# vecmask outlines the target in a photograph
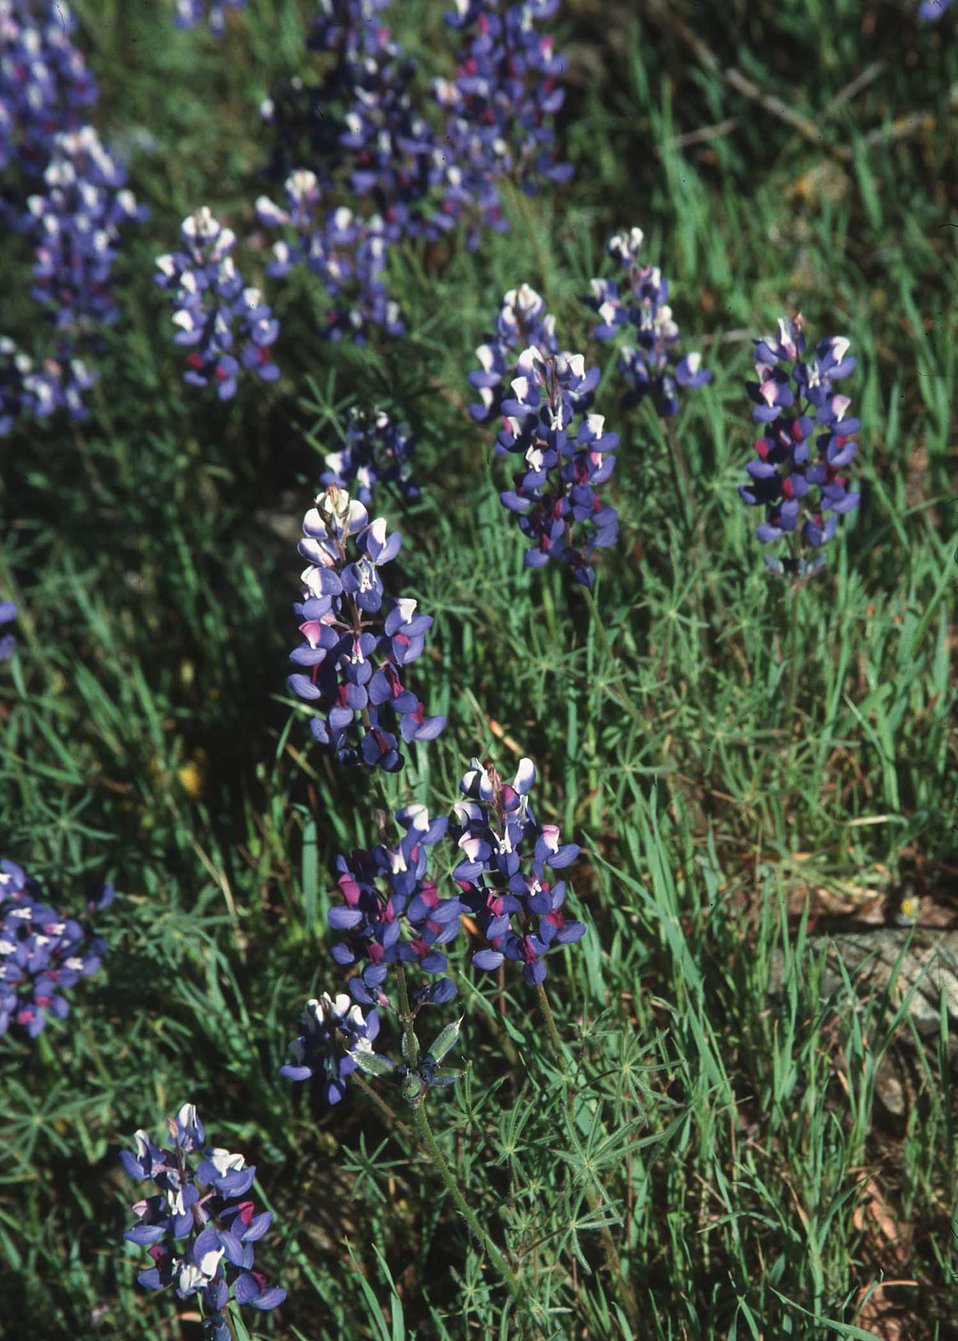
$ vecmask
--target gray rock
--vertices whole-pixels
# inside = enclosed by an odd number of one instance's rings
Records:
[[[844,931],[810,938],[806,946],[809,953],[828,947],[822,978],[822,991],[826,996],[839,995],[843,989],[842,965],[859,992],[871,996],[891,990],[891,998],[896,1006],[910,995],[906,1012],[922,1037],[935,1037],[940,1029],[942,994],[947,1007],[950,1028],[949,1048],[958,1051],[958,949],[958,930],[883,926],[861,932]],[[784,968],[783,955],[779,950],[772,958],[769,983],[770,995],[780,994]]]

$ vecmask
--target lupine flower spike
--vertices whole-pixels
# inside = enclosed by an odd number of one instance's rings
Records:
[[[553,884],[546,871],[568,867],[581,852],[577,844],[561,842],[558,826],[538,823],[528,797],[537,777],[531,759],[522,758],[512,783],[506,783],[492,766],[475,759],[459,785],[467,799],[456,804],[450,833],[457,841],[462,856],[452,875],[462,891],[463,901],[489,945],[473,955],[473,964],[481,970],[494,971],[506,960],[522,964],[522,977],[530,984],[540,984],[547,975],[546,956],[561,945],[576,943],[587,932],[584,923],[564,917],[563,908],[567,889],[562,879]]]
[[[339,762],[360,762],[392,772],[403,766],[395,728],[405,742],[434,739],[445,726],[445,716],[425,716],[423,702],[402,682],[406,666],[421,656],[433,617],[418,613],[415,599],[390,597],[384,618],[379,613],[386,599],[378,570],[397,556],[402,540],[398,532],[389,534],[383,517],[370,522],[364,505],[333,484],[305,515],[299,552],[309,563],[303,572],[304,600],[295,607],[304,641],[290,656],[300,669],[288,680],[290,691],[319,711],[309,723],[315,739],[333,749]]]
[[[820,340],[811,359],[803,359],[805,342],[803,318],[779,320],[776,335],[755,342],[757,382],[745,384],[755,407],[751,415],[764,432],[753,444],[758,457],[747,465],[750,483],[738,489],[745,504],[765,507],[765,519],[756,529],[756,537],[765,544],[787,539],[791,552],[785,557],[765,556],[766,565],[774,572],[797,578],[809,578],[825,564],[824,547],[835,533],[838,518],[859,506],[860,493],[848,490],[845,470],[855,457],[860,422],[848,414],[851,399],[835,390],[834,383],[850,375],[858,361],[849,355],[849,341],[842,336]]]
[[[554,15],[559,0],[523,0],[509,5],[508,0],[455,0],[455,11],[445,15],[447,24],[464,34],[454,79],[434,82],[434,97],[447,118],[443,144],[448,154],[442,210],[447,217],[469,219],[469,244],[476,245],[479,225],[501,231],[509,226],[502,214],[497,181],[510,176],[527,194],[534,194],[546,180],[568,180],[572,165],[557,161],[553,117],[563,103],[564,92],[557,82],[565,67],[565,59],[554,54],[552,35],[537,30],[537,25]]]
[[[314,172],[301,169],[291,173],[285,184],[287,208],[279,207],[264,195],[256,201],[256,210],[261,223],[270,228],[283,228],[287,235],[273,244],[273,259],[267,266],[268,276],[283,279],[296,263],[304,263],[319,276],[331,300],[321,333],[334,342],[346,337],[356,343],[366,343],[374,327],[393,337],[405,331],[397,304],[389,298],[384,281],[387,252],[386,224],[378,214],[364,219],[344,204],[332,209],[321,206],[320,184]]]
[[[519,355],[510,395],[502,401],[503,427],[496,440],[496,453],[518,455],[524,463],[514,476],[514,488],[499,494],[504,507],[518,514],[520,527],[533,543],[523,557],[528,566],[541,567],[552,557],[571,566],[575,581],[591,589],[596,576],[590,561],[594,550],[614,545],[618,534],[618,514],[612,506],[601,502],[597,489],[613,474],[618,435],[605,431],[602,415],[585,413],[599,375],[598,369],[587,370],[582,355],[564,353],[554,356],[532,346]]]
[[[628,387],[621,400],[624,406],[638,404],[649,394],[659,415],[665,418],[675,416],[679,407],[679,391],[701,387],[712,380],[712,373],[701,368],[701,355],[695,352],[679,356],[675,347],[681,334],[668,304],[669,282],[657,267],[638,263],[644,236],[640,228],[632,228],[629,232],[612,236],[607,247],[608,254],[624,273],[620,280],[592,279],[590,303],[600,318],[593,334],[599,340],[610,341],[625,329],[635,342],[621,345],[616,367]]]
[[[146,213],[126,186],[126,170],[109,153],[92,127],[86,126],[76,131],[57,134],[52,142],[50,162],[44,173],[43,191],[29,198],[30,231],[36,245],[33,296],[45,309],[58,331],[77,337],[116,322],[119,310],[109,288],[121,224],[142,221]]]
[[[32,4],[5,2],[0,7],[0,167],[4,172],[4,191],[0,203],[0,218],[11,225],[19,222],[21,201],[40,181],[53,155],[54,140],[60,132],[78,130],[86,119],[85,110],[97,101],[98,91],[95,79],[70,37],[77,23],[64,0],[40,0]]]
[[[222,226],[205,206],[183,220],[181,235],[185,251],[158,256],[155,283],[168,292],[174,309],[175,343],[189,349],[185,382],[202,387],[214,384],[221,401],[233,397],[242,367],[269,383],[281,375],[270,350],[278,335],[278,325],[258,288],[246,287],[231,254],[237,244],[234,232]]]
[[[245,1198],[255,1178],[256,1166],[247,1166],[243,1156],[218,1147],[205,1147],[205,1130],[194,1105],[185,1103],[174,1118],[167,1118],[168,1148],[160,1151],[145,1130],[136,1131],[136,1152],[121,1151],[122,1166],[131,1178],[156,1185],[157,1192],[136,1202],[132,1208],[139,1222],[124,1235],[127,1240],[147,1249],[154,1265],[137,1276],[143,1288],[161,1290],[172,1286],[181,1300],[199,1295],[214,1341],[230,1341],[232,1336],[224,1312],[230,1300],[267,1312],[284,1301],[286,1290],[268,1286],[262,1273],[255,1269],[253,1245],[267,1233],[273,1218],[270,1212],[257,1212],[254,1201]]]
[[[71,1007],[64,993],[99,969],[106,950],[105,942],[85,929],[75,918],[67,917],[45,903],[41,887],[16,864],[7,860],[0,861],[0,1036],[13,1028],[34,1038],[45,1029],[49,1018],[65,1019]],[[113,902],[113,885],[106,885],[98,898],[87,905],[87,912],[97,912]]]
[[[320,0],[307,45],[319,55],[323,66],[320,83],[307,85],[297,77],[263,103],[262,114],[277,132],[272,166],[274,175],[285,173],[286,208],[263,196],[257,202],[257,213],[266,227],[284,227],[286,236],[275,244],[271,275],[284,276],[295,262],[303,262],[319,276],[331,300],[322,333],[332,340],[366,341],[375,329],[391,337],[405,331],[397,305],[388,295],[385,280],[388,246],[404,236],[436,237],[454,222],[434,209],[430,194],[447,156],[437,143],[434,132],[415,109],[410,94],[416,66],[399,48],[379,14],[388,0]]]
[[[119,311],[109,287],[121,226],[146,215],[126,186],[126,172],[85,122],[85,112],[97,99],[97,85],[69,36],[76,24],[66,4],[49,0],[1,0],[0,5],[0,166],[4,175],[0,220],[30,238],[34,247],[33,296],[55,333],[38,363],[7,337],[0,337],[0,436],[7,434],[19,419],[46,417],[63,408],[76,420],[85,418],[84,396],[95,376],[84,359],[99,348],[99,329],[116,321]]]
[[[431,215],[430,187],[447,155],[438,148],[434,132],[414,108],[411,96],[416,67],[400,48],[379,15],[390,0],[320,0],[306,45],[319,56],[322,69],[320,83],[308,85],[298,79],[288,82],[261,106],[262,115],[277,131],[273,169],[309,167],[316,173],[323,197],[350,195],[382,219],[385,237],[392,242],[405,235],[434,236],[451,222]]]
[[[66,409],[73,419],[81,421],[87,416],[83,397],[93,384],[94,377],[85,361],[70,355],[70,341],[58,342],[57,357],[49,354],[39,364],[20,350],[8,337],[0,337],[0,438],[9,433],[17,421],[25,417],[44,419],[60,409]]]

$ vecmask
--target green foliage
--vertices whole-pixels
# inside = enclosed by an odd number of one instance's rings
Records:
[[[128,146],[133,184],[153,215],[121,254],[122,323],[110,337],[90,421],[38,426],[5,444],[0,592],[20,605],[18,657],[0,672],[0,807],[3,847],[71,908],[106,877],[121,891],[102,928],[111,945],[104,972],[78,989],[72,1015],[32,1046],[4,1037],[0,1179],[0,1334],[47,1340],[198,1336],[197,1324],[134,1285],[141,1253],[121,1241],[133,1192],[116,1152],[189,1098],[214,1139],[259,1165],[258,1195],[277,1215],[262,1264],[290,1293],[279,1314],[244,1319],[253,1336],[392,1341],[526,1335],[426,1156],[395,1090],[377,1108],[356,1088],[331,1112],[277,1076],[306,996],[341,986],[324,930],[335,853],[373,835],[369,779],[342,774],[314,749],[285,689],[299,524],[325,453],[341,443],[347,407],[373,401],[412,423],[422,499],[382,506],[403,534],[402,587],[438,617],[420,678],[429,711],[449,714],[449,728],[390,783],[389,801],[448,810],[469,756],[536,759],[543,811],[584,847],[570,902],[592,929],[547,980],[563,1046],[556,1056],[530,988],[459,974],[463,1079],[428,1098],[432,1126],[472,1205],[535,1302],[541,1338],[631,1336],[603,1244],[612,1239],[651,1339],[874,1337],[875,1298],[943,1338],[956,1311],[954,1098],[947,1039],[916,1049],[917,1089],[897,1131],[883,1128],[874,1098],[881,1059],[909,1031],[905,1008],[852,982],[827,999],[809,913],[820,890],[853,909],[888,892],[906,861],[918,861],[931,897],[954,900],[955,707],[953,397],[958,360],[957,48],[946,28],[919,31],[900,6],[799,1],[687,7],[698,49],[672,6],[569,0],[559,35],[572,57],[563,132],[577,175],[554,196],[507,198],[510,235],[403,252],[390,275],[411,331],[404,341],[357,350],[317,341],[308,282],[279,293],[281,382],[219,406],[185,387],[151,266],[189,210],[207,203],[252,240],[250,282],[263,264],[251,209],[266,153],[256,105],[277,77],[300,69],[305,5],[254,0],[220,46],[171,29],[166,5],[77,4],[102,93],[103,130]],[[487,433],[467,419],[465,374],[504,290],[526,280],[546,296],[566,348],[585,348],[591,316],[581,301],[609,233],[638,223],[667,275],[687,348],[702,347],[716,380],[683,408],[676,427],[696,487],[692,499],[675,498],[665,438],[648,408],[621,414],[608,378],[596,406],[623,437],[613,489],[623,519],[621,548],[603,552],[595,597],[605,637],[564,573],[523,568],[521,538],[496,498],[505,481]],[[861,408],[863,508],[840,528],[825,571],[804,592],[797,723],[784,720],[786,607],[736,495],[753,436],[740,380],[749,372],[750,336],[800,308],[814,337],[847,333],[860,360],[851,391]],[[436,5],[394,5],[389,22],[429,62],[440,38]],[[822,128],[816,143],[723,77],[729,68]],[[15,241],[0,260],[12,320],[25,316],[24,255]],[[872,61],[880,68],[853,96],[841,92]]]

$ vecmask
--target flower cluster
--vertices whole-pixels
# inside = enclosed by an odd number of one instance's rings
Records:
[[[471,957],[479,970],[496,970],[507,960],[521,964],[523,979],[537,985],[547,976],[546,956],[559,946],[575,943],[585,934],[585,925],[564,915],[566,884],[549,873],[570,865],[580,853],[578,845],[562,843],[557,825],[538,823],[528,797],[536,778],[533,762],[523,757],[513,782],[507,785],[491,765],[474,760],[459,784],[466,799],[455,805],[452,819],[431,819],[424,805],[413,804],[395,812],[398,840],[388,841],[383,813],[377,813],[380,844],[337,858],[338,883],[343,902],[329,912],[330,929],[344,935],[331,949],[335,962],[353,971],[346,994],[309,1001],[302,1018],[302,1033],[291,1045],[294,1060],[280,1069],[289,1080],[318,1079],[328,1103],[336,1103],[344,1096],[346,1076],[358,1069],[370,1076],[395,1082],[408,1102],[419,1103],[431,1087],[451,1085],[462,1073],[443,1067],[444,1058],[458,1040],[461,1020],[445,1026],[427,1050],[420,1047],[412,1023],[424,1004],[447,1004],[457,993],[448,975],[445,948],[456,938],[461,920],[488,943]],[[458,860],[451,875],[458,892],[443,898],[428,871],[429,850],[445,839],[455,842]],[[403,1020],[402,1060],[397,1062],[372,1049],[380,1028],[379,1010]],[[416,986],[406,978],[408,969],[415,969],[434,980]],[[392,1001],[385,990],[392,968],[399,998]],[[372,1007],[364,1018],[360,1006]]]
[[[548,314],[543,298],[526,283],[517,288],[510,290],[504,295],[498,314],[495,331],[475,350],[480,367],[468,375],[468,381],[478,391],[479,401],[469,406],[469,414],[479,422],[486,423],[500,416],[505,385],[514,373],[517,355],[528,347],[535,347],[544,355],[558,353],[554,317]]]
[[[305,587],[303,602],[295,605],[304,641],[290,656],[301,670],[289,677],[289,690],[321,712],[310,720],[312,733],[321,744],[331,746],[340,762],[361,762],[393,772],[403,765],[394,728],[397,724],[403,741],[435,739],[446,723],[443,716],[425,717],[423,703],[403,683],[404,668],[420,656],[432,618],[417,612],[416,600],[390,598],[386,618],[378,617],[385,598],[379,569],[398,555],[402,537],[397,533],[388,534],[383,517],[370,522],[364,505],[334,485],[317,497],[315,506],[305,515],[299,553],[309,562],[301,577]]]
[[[424,208],[435,174],[436,148],[432,129],[412,105],[411,92],[416,69],[377,17],[387,0],[322,0],[319,16],[314,20],[308,45],[333,60],[319,89],[313,91],[312,115],[323,106],[339,128],[336,152],[325,160],[343,166],[346,180],[357,198],[368,200],[384,220],[389,239],[432,232]]]
[[[448,155],[444,186],[443,212],[454,219],[469,214],[484,226],[501,230],[504,226],[496,181],[509,176],[531,195],[544,179],[567,180],[572,166],[556,161],[552,120],[565,95],[556,82],[566,63],[554,54],[552,37],[536,30],[536,25],[555,14],[559,0],[455,0],[456,10],[446,15],[446,23],[463,34],[463,46],[458,55],[454,78],[434,82],[434,97],[447,118],[443,142]],[[472,222],[471,241],[476,241],[476,222]]]
[[[267,227],[285,227],[288,235],[275,244],[271,275],[284,276],[294,262],[303,262],[318,275],[332,301],[324,332],[327,338],[365,340],[374,327],[393,337],[405,330],[396,304],[389,298],[384,279],[389,244],[404,236],[433,236],[450,221],[431,212],[429,197],[439,161],[432,129],[415,110],[409,94],[416,68],[403,54],[378,16],[386,0],[322,0],[310,33],[309,46],[320,54],[325,68],[318,86],[294,80],[263,104],[263,114],[277,132],[273,168],[293,167],[285,180],[286,208],[263,196],[257,202],[257,213]]]
[[[376,483],[392,484],[404,498],[417,498],[421,492],[410,474],[409,459],[415,442],[406,425],[396,425],[382,409],[369,411],[353,408],[349,415],[344,446],[339,451],[327,454],[325,460],[327,469],[320,477],[320,483],[326,487],[333,485],[349,490],[367,508],[373,505],[372,489]]]
[[[0,636],[0,661],[9,660],[15,651],[16,640],[13,634],[8,633]],[[13,622],[17,616],[17,609],[13,602],[7,601],[0,601],[0,627]]]
[[[538,823],[527,798],[536,778],[533,762],[523,757],[512,784],[505,784],[493,768],[475,759],[459,785],[467,800],[457,803],[450,833],[457,841],[462,856],[453,873],[468,911],[474,916],[489,947],[473,955],[473,964],[482,970],[495,970],[506,960],[522,963],[522,978],[534,985],[546,978],[545,956],[560,945],[577,942],[585,933],[585,924],[564,918],[565,882],[550,883],[545,870],[564,868],[574,861],[581,851],[576,844],[561,844],[558,826]]]
[[[95,333],[98,326],[114,325],[119,312],[110,290],[110,280],[121,224],[145,218],[145,212],[126,185],[126,170],[106,151],[93,127],[88,126],[54,136],[50,161],[44,173],[44,192],[29,197],[28,206],[36,249],[32,295],[50,315],[58,331],[74,337]]]
[[[9,433],[16,421],[24,417],[46,418],[59,408],[66,408],[74,419],[81,420],[87,415],[82,396],[93,384],[93,376],[83,360],[69,355],[69,340],[60,341],[60,357],[47,356],[40,365],[16,347],[15,343],[7,337],[0,337],[0,438]]]
[[[99,969],[106,946],[101,938],[90,935],[77,920],[64,916],[44,902],[41,887],[14,863],[3,859],[0,863],[0,1036],[13,1026],[33,1038],[43,1031],[50,1016],[63,1020],[69,1013],[69,1002],[63,993]],[[113,901],[113,886],[106,886],[98,899],[87,905],[90,912],[99,911]],[[6,603],[1,608],[12,618],[15,609]]]
[[[272,174],[285,176],[286,205],[278,205],[264,195],[256,204],[261,221],[269,227],[285,227],[288,235],[276,244],[274,274],[284,274],[297,259],[319,274],[334,303],[326,335],[366,338],[372,327],[394,336],[404,331],[399,312],[387,294],[384,277],[388,247],[403,237],[439,238],[461,220],[468,221],[470,246],[477,240],[479,226],[505,229],[496,182],[508,174],[531,192],[541,179],[567,177],[569,168],[554,161],[552,118],[563,98],[554,81],[564,66],[553,54],[551,39],[535,29],[556,10],[557,0],[526,0],[519,4],[459,2],[457,12],[446,17],[465,39],[453,79],[435,81],[432,92],[444,123],[438,134],[418,109],[414,100],[415,64],[404,56],[379,16],[386,0],[323,0],[308,41],[323,63],[319,84],[289,81],[263,103],[263,116],[275,129]]]
[[[350,192],[384,217],[389,239],[426,230],[426,219],[422,210],[435,170],[436,149],[431,129],[414,110],[410,95],[416,65],[404,55],[378,16],[388,0],[321,0],[308,37],[308,47],[318,54],[322,65],[320,83],[308,85],[297,79],[287,83],[262,105],[262,116],[276,131],[273,171],[308,165],[317,173],[323,194]]]
[[[246,1166],[244,1157],[221,1148],[204,1148],[205,1130],[193,1104],[185,1104],[167,1123],[170,1138],[167,1150],[159,1150],[145,1130],[135,1132],[136,1152],[120,1152],[126,1174],[140,1182],[153,1182],[159,1191],[132,1206],[139,1222],[124,1235],[127,1240],[148,1249],[154,1266],[140,1273],[137,1281],[147,1289],[163,1289],[172,1285],[179,1298],[201,1296],[214,1341],[227,1341],[231,1334],[223,1312],[230,1298],[263,1311],[275,1308],[286,1298],[284,1289],[267,1286],[263,1275],[254,1268],[254,1244],[268,1231],[273,1217],[269,1212],[257,1213],[253,1200],[244,1199],[255,1178],[255,1166]]]
[[[83,398],[94,380],[84,356],[97,350],[99,328],[116,320],[117,308],[108,288],[121,224],[145,216],[125,184],[125,171],[102,144],[83,114],[99,97],[96,83],[70,37],[76,23],[67,6],[55,0],[0,0],[0,164],[5,178],[0,209],[0,221],[30,238],[35,250],[33,296],[57,331],[39,366],[7,337],[0,338],[0,436],[7,434],[18,419],[43,418],[64,407],[76,420],[85,417]]]
[[[332,930],[346,933],[346,938],[332,947],[332,958],[342,966],[362,965],[358,975],[347,983],[352,997],[363,1004],[390,1006],[382,988],[391,964],[411,964],[427,975],[443,975],[448,963],[441,948],[455,939],[464,905],[458,898],[440,898],[435,884],[428,876],[428,848],[443,839],[449,823],[445,818],[431,820],[424,806],[410,805],[396,812],[395,819],[403,834],[397,845],[388,848],[383,841],[372,850],[359,850],[337,859],[338,884],[345,903],[330,910],[329,920]],[[414,1004],[444,1004],[456,994],[455,984],[448,977],[440,976],[437,981],[416,989],[410,996]]]
[[[205,20],[208,24],[211,34],[219,39],[225,31],[227,11],[232,10],[239,10],[245,7],[246,0],[205,0],[176,0],[176,8],[173,21],[176,27],[187,30],[194,29]]]
[[[222,226],[205,206],[183,220],[180,231],[185,251],[158,256],[156,283],[171,294],[176,343],[189,349],[185,382],[202,387],[214,384],[221,401],[234,396],[241,367],[249,370],[265,382],[275,381],[280,375],[270,350],[278,335],[278,324],[257,288],[246,287],[231,254],[237,244],[234,232]]]
[[[679,408],[678,389],[698,388],[712,380],[712,373],[701,368],[701,354],[691,353],[678,357],[675,347],[680,333],[668,304],[669,284],[657,267],[639,264],[639,255],[644,235],[638,227],[628,232],[613,236],[607,246],[608,254],[626,272],[623,280],[592,279],[590,304],[600,317],[593,336],[602,341],[614,339],[622,328],[631,327],[636,343],[620,346],[617,367],[628,387],[622,399],[623,405],[636,405],[650,394],[659,416],[673,417]]]
[[[523,465],[514,476],[514,489],[500,493],[502,504],[519,515],[520,528],[533,542],[524,555],[527,566],[540,567],[553,558],[572,566],[574,581],[591,588],[596,576],[590,562],[593,550],[615,544],[618,532],[617,510],[599,499],[597,488],[609,478],[614,468],[618,435],[604,431],[604,417],[585,412],[599,375],[597,368],[586,371],[583,356],[576,354],[547,355],[532,346],[519,355],[511,396],[501,403],[505,423],[497,438],[496,452],[521,456]]]
[[[771,570],[800,578],[812,577],[825,563],[822,547],[834,536],[838,517],[857,508],[861,495],[848,489],[844,470],[856,456],[859,421],[847,415],[851,401],[834,389],[834,383],[848,376],[855,368],[857,360],[848,355],[849,341],[841,336],[820,340],[811,359],[803,359],[805,340],[802,317],[779,319],[776,336],[755,341],[757,382],[745,384],[755,407],[751,415],[764,431],[754,445],[757,457],[747,465],[750,483],[738,490],[746,504],[764,506],[766,519],[755,529],[758,539],[766,544],[788,536],[791,552],[786,558],[765,557]],[[815,451],[809,448],[814,436]]]
[[[379,214],[364,219],[345,206],[329,209],[320,208],[321,189],[315,173],[301,169],[292,173],[285,183],[287,207],[282,209],[263,195],[256,202],[257,215],[264,226],[284,228],[288,235],[273,244],[273,259],[266,272],[275,279],[285,277],[296,263],[304,263],[320,278],[331,300],[323,333],[333,341],[347,336],[355,343],[365,343],[372,328],[379,328],[392,337],[404,331],[397,304],[389,298],[384,279],[387,254],[386,226]]]
[[[54,141],[59,132],[78,128],[84,121],[83,110],[96,102],[99,91],[82,55],[70,39],[77,23],[67,4],[59,0],[0,0],[0,167],[5,173],[4,191],[0,204],[0,218],[9,224],[19,222],[22,203],[32,186],[41,180],[52,153]]]
[[[328,1104],[333,1105],[342,1100],[346,1087],[346,1077],[356,1069],[357,1063],[354,1052],[370,1049],[379,1032],[379,1014],[373,1009],[364,1017],[359,1007],[344,993],[337,994],[334,1001],[325,992],[321,998],[308,1000],[301,1018],[302,1034],[289,1045],[294,1061],[280,1067],[280,1075],[289,1080],[300,1081],[316,1078],[321,1082],[323,1097]]]

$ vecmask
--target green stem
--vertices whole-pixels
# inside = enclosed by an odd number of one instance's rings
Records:
[[[788,655],[789,663],[786,708],[786,726],[789,744],[794,738],[793,726],[797,699],[798,669],[798,621],[800,593],[802,584],[800,580],[796,580],[792,586],[789,622],[789,640]]]
[[[403,1056],[410,1070],[415,1070],[418,1065],[419,1057],[419,1049],[418,1040],[415,1032],[414,1017],[410,1006],[406,976],[405,965],[400,962],[397,978],[398,992],[400,1004],[400,1017],[403,1033],[403,1042],[402,1046]]]
[[[536,983],[536,991],[548,1034],[566,1081],[570,1081],[564,1052],[544,982]],[[566,1096],[571,1098],[571,1092]]]
[[[461,1189],[453,1171],[437,1142],[428,1120],[425,1103],[428,1089],[413,1105],[417,1125],[423,1142],[447,1189],[452,1196],[477,1241],[482,1244],[486,1254],[509,1291],[518,1310],[528,1311],[528,1304],[521,1290],[518,1278],[499,1251],[473,1211]],[[404,964],[400,963],[396,980],[403,1034],[403,1054],[411,1071],[418,1065],[419,1047],[415,1032],[414,1019],[410,1005]]]
[[[570,1136],[584,1171],[591,1178],[595,1178],[577,1136],[575,1121],[575,1109],[571,1078],[544,982],[538,982],[535,987],[548,1034],[563,1074],[568,1125]],[[615,1283],[618,1295],[627,1315],[633,1340],[641,1334],[641,1320],[635,1295],[626,1278],[621,1259],[608,1224],[599,1227],[607,1265]],[[596,1190],[587,1186],[584,1191],[590,1208],[595,1215],[602,1210],[602,1198]]]
[[[521,1312],[529,1313],[529,1305],[522,1292],[519,1280],[476,1216],[463,1193],[452,1170],[433,1133],[427,1117],[425,1101],[421,1100],[414,1105],[415,1117],[423,1143],[448,1190],[475,1238],[483,1247],[487,1256],[510,1293],[516,1308]]]

